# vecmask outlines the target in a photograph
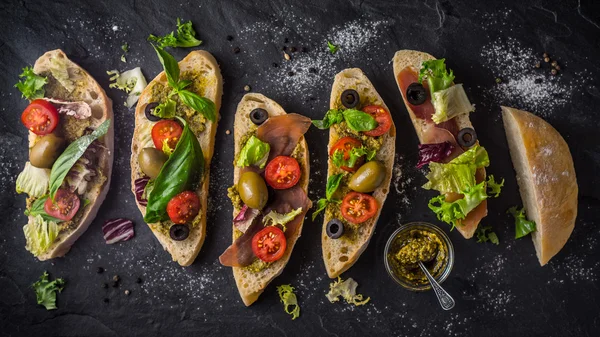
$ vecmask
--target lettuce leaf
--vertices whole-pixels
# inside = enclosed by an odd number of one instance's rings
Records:
[[[332,162],[338,167],[346,166],[351,168],[355,166],[356,162],[363,156],[366,156],[366,161],[370,161],[375,157],[377,153],[374,149],[370,149],[366,147],[363,146],[359,147],[355,147],[350,150],[348,159],[344,159],[344,151],[339,149],[335,151],[332,157]]]
[[[23,228],[26,239],[26,249],[32,253],[36,257],[44,253],[55,240],[58,235],[59,231],[57,224],[53,221],[45,221],[42,216],[38,214],[34,217],[30,215],[29,222]]]
[[[262,169],[265,167],[269,154],[270,150],[270,146],[267,142],[262,142],[257,136],[252,135],[245,144],[240,152],[236,165],[239,167],[244,167],[248,166],[255,165]]]
[[[501,189],[504,185],[505,180],[502,177],[502,181],[499,183],[496,182],[494,177],[493,175],[489,175],[486,183],[489,190],[488,195],[491,196],[493,195],[496,198],[500,195],[501,191]]]
[[[286,313],[292,315],[292,320],[295,320],[300,314],[300,308],[298,303],[297,298],[294,292],[294,287],[293,288],[290,284],[277,286],[277,291],[281,301],[284,305],[284,309]],[[293,310],[289,310],[292,305],[294,308]]]
[[[430,171],[427,175],[428,181],[422,188],[438,190],[441,193],[463,193],[464,190],[475,185],[475,175],[477,168],[489,166],[489,157],[487,151],[481,146],[476,145],[465,152],[448,163],[442,163],[430,162],[429,167]]]
[[[36,297],[37,303],[44,306],[48,310],[52,310],[57,309],[56,302],[56,291],[60,292],[64,289],[65,282],[62,278],[58,278],[52,281],[49,281],[48,273],[44,272],[38,281],[32,285],[36,293]]]
[[[448,71],[445,64],[445,59],[438,59],[434,60],[429,60],[422,63],[419,75],[419,81],[421,84],[423,80],[427,79],[429,88],[431,93],[431,97],[435,97],[432,95],[437,91],[443,90],[449,88],[452,84],[455,77],[452,70]]]
[[[272,225],[270,226],[280,225],[283,227],[283,231],[286,232],[286,224],[293,220],[297,216],[302,213],[302,206],[285,214],[281,214],[273,210],[272,210],[267,214],[263,217],[263,223],[266,227],[266,225]]]
[[[432,120],[437,124],[447,121],[461,114],[467,114],[475,110],[475,107],[470,102],[463,88],[462,84],[457,84],[446,89],[437,91],[432,94],[432,104],[433,102],[435,112],[432,116]]]
[[[440,195],[431,199],[428,206],[436,215],[439,220],[452,225],[452,229],[458,224],[460,220],[464,219],[468,213],[478,206],[481,202],[487,198],[485,183],[484,181],[472,187],[469,187],[462,191],[464,198],[459,199],[452,202],[445,201],[445,195]]]
[[[494,244],[499,245],[499,240],[495,232],[491,231],[492,227],[493,226],[479,226],[479,227],[476,232],[477,240],[478,243],[484,243],[489,241]]]
[[[353,304],[357,306],[364,305],[370,301],[370,297],[363,299],[363,294],[356,294],[358,283],[351,278],[344,281],[338,276],[337,280],[330,284],[330,289],[326,296],[328,300],[332,303],[339,301],[340,296],[345,299],[348,304]]]
[[[154,35],[150,35],[147,40],[151,41],[156,42],[160,48],[171,47],[194,47],[200,45],[203,41],[196,39],[196,33],[192,26],[192,22],[190,21],[182,24],[181,19],[177,18],[177,33],[172,32],[164,36],[160,37]]]
[[[16,192],[20,194],[24,192],[28,194],[29,196],[38,198],[44,196],[48,190],[50,179],[50,169],[38,168],[30,164],[30,162],[26,162],[24,169],[18,176],[16,182]]]
[[[24,80],[22,80],[15,84],[15,87],[19,89],[22,94],[22,97],[31,100],[39,99],[44,97],[45,91],[44,87],[47,82],[47,78],[35,74],[32,67],[26,67],[22,69],[24,71],[18,76]]]
[[[516,206],[512,206],[507,212],[513,215],[515,219],[515,238],[518,239],[525,236],[530,233],[536,231],[536,223],[533,221],[527,220],[525,214],[525,209],[518,210]]]

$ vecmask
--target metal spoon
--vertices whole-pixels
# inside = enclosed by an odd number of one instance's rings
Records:
[[[432,287],[443,310],[448,310],[452,309],[455,305],[455,301],[439,284],[432,276],[424,265],[421,261],[418,261],[419,266],[426,276]]]

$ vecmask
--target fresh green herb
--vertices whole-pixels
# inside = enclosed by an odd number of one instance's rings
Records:
[[[127,42],[125,42],[121,47],[121,48],[125,53],[129,51],[129,46]]]
[[[182,24],[180,19],[177,17],[177,27],[176,36],[174,31],[164,36],[158,37],[160,36],[150,35],[148,38],[148,40],[156,43],[160,48],[171,47],[194,47],[200,45],[203,41],[196,39],[196,33],[192,26],[192,22],[190,21]]]
[[[62,278],[58,278],[52,281],[49,281],[49,276],[47,272],[44,272],[38,281],[32,285],[36,293],[37,304],[43,305],[47,310],[52,310],[57,309],[56,302],[56,291],[60,292],[64,289],[65,282]]]
[[[493,195],[496,198],[500,195],[501,191],[501,189],[504,185],[505,180],[503,178],[501,182],[497,183],[496,182],[493,175],[489,175],[486,183],[489,190],[488,195],[491,196]]]
[[[378,125],[377,121],[370,115],[362,111],[354,109],[329,109],[322,120],[312,120],[312,124],[319,129],[328,129],[332,125],[346,121],[349,128],[357,132],[364,131],[369,131],[375,129]]]
[[[267,142],[262,142],[257,136],[252,135],[244,145],[239,155],[236,165],[241,168],[253,165],[257,166],[261,169],[265,167],[269,154],[270,150],[270,146]]]
[[[26,249],[32,253],[36,257],[46,252],[58,235],[59,229],[56,222],[46,220],[39,214],[34,217],[29,217],[28,222],[23,228],[24,233],[26,240]]]
[[[183,118],[177,117],[184,127],[180,138],[173,153],[165,163],[153,183],[153,188],[148,194],[148,202],[144,219],[148,223],[153,223],[169,219],[166,211],[166,207],[168,203],[175,195],[192,188],[194,184],[199,178],[203,177],[204,163],[204,157],[199,142]]]
[[[50,196],[53,200],[56,193],[62,184],[67,174],[73,166],[85,152],[91,143],[106,134],[109,128],[111,120],[107,119],[95,130],[90,134],[83,136],[71,143],[58,158],[53,165],[50,175],[50,185],[49,183]]]
[[[45,93],[44,86],[47,82],[47,78],[35,74],[31,67],[25,67],[19,77],[23,79],[14,85],[22,92],[22,97],[31,100],[43,98]]]
[[[368,304],[370,297],[363,300],[363,294],[356,294],[358,283],[351,278],[344,281],[338,276],[337,280],[330,284],[330,289],[326,296],[328,300],[332,303],[339,301],[340,296],[345,299],[348,304],[353,304],[357,306]]]
[[[297,301],[297,298],[294,292],[294,287],[288,284],[289,285],[281,285],[276,287],[281,302],[283,303],[285,312],[292,315],[292,320],[295,320],[300,314],[300,308]],[[290,310],[293,305],[294,309]]]
[[[326,198],[322,198],[318,200],[317,205],[317,209],[313,212],[312,217],[313,222],[316,218],[316,216],[326,208],[328,204],[333,203],[339,203],[342,201],[338,200],[332,199],[335,192],[336,192],[343,177],[343,173],[339,173],[331,176],[328,178],[326,188]]]
[[[513,215],[515,219],[515,238],[518,239],[527,235],[535,231],[536,229],[536,223],[533,221],[527,220],[525,214],[525,210],[523,207],[520,211],[516,206],[510,208],[507,212]]]
[[[327,41],[327,45],[329,50],[331,54],[335,54],[339,49],[339,47],[335,45],[330,41]]]
[[[281,214],[273,210],[272,210],[267,214],[263,217],[263,223],[266,227],[268,225],[272,226],[281,225],[283,232],[286,232],[286,224],[293,220],[297,216],[302,213],[302,206],[285,214]]]
[[[338,167],[343,167],[343,166],[351,168],[355,166],[357,161],[363,156],[366,156],[366,160],[369,161],[373,159],[376,155],[376,151],[363,146],[352,148],[349,152],[349,157],[345,160],[344,151],[340,149],[335,151],[332,157],[332,162]]]
[[[179,65],[172,55],[165,51],[161,48],[153,45],[158,57],[161,64],[165,72],[169,86],[174,89],[178,88],[178,86],[180,71]]]
[[[178,93],[179,97],[183,103],[198,112],[201,112],[209,121],[216,122],[216,108],[214,103],[209,99],[187,90],[179,90]]]
[[[45,203],[49,196],[44,196],[35,200],[32,204],[30,208],[25,210],[24,214],[28,216],[32,216],[34,217],[39,215],[46,221],[52,221],[57,223],[63,221],[57,218],[51,216],[47,214],[44,208]],[[85,198],[84,203],[84,207],[89,204],[89,200]],[[87,200],[87,205],[86,203]]]
[[[424,79],[427,79],[429,88],[431,93],[431,98],[435,92],[449,88],[453,84],[454,76],[452,70],[448,71],[445,64],[445,59],[437,59],[435,60],[424,61],[422,64],[419,75],[419,81],[421,84]]]
[[[499,241],[497,236],[495,232],[491,231],[492,227],[490,226],[481,226],[477,229],[476,234],[478,243],[482,243],[490,241],[492,243],[498,245]]]
[[[86,198],[84,199],[83,200],[83,207],[84,207],[88,206],[91,202],[92,201],[87,198]]]

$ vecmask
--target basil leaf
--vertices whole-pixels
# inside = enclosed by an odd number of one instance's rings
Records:
[[[45,203],[48,198],[48,196],[44,196],[42,197],[37,199],[33,202],[31,207],[24,212],[26,216],[31,216],[35,217],[35,216],[39,215],[46,221],[50,221],[58,223],[64,221],[51,216],[47,214],[44,208]],[[84,207],[86,206],[84,203]]]
[[[182,80],[178,82],[176,90],[178,91],[181,90],[185,89],[187,87],[192,84],[192,81],[190,80]]]
[[[190,107],[196,111],[202,114],[209,120],[212,122],[216,122],[216,107],[214,103],[209,99],[201,96],[195,93],[185,90],[178,91],[179,97],[184,104]]]
[[[172,55],[165,51],[161,48],[154,45],[152,45],[155,50],[164,69],[165,73],[167,77],[168,83],[172,88],[176,88],[179,81],[179,77],[180,71],[179,66],[177,62]]]
[[[151,114],[164,119],[170,119],[175,117],[176,113],[176,102],[170,98],[166,98],[168,99],[164,102],[155,107]]]
[[[312,124],[316,127],[323,130],[323,129],[327,129],[332,126],[331,125],[342,122],[344,119],[343,115],[341,110],[333,109],[329,109],[326,113],[323,119],[324,120],[312,120]]]
[[[355,131],[369,131],[375,129],[378,125],[375,119],[370,115],[362,111],[354,109],[347,109],[342,111],[343,116],[349,128]]]
[[[177,144],[173,153],[165,163],[154,181],[152,190],[148,193],[148,202],[144,221],[148,223],[154,223],[169,219],[166,209],[168,202],[176,195],[186,190],[190,190],[197,181],[202,178],[204,167],[204,157],[199,143],[196,137],[183,118],[177,117],[184,126],[179,142]]]
[[[326,188],[326,199],[330,201],[332,196],[338,188],[342,178],[344,174],[343,173],[339,173],[331,176],[328,178]]]
[[[106,134],[110,126],[111,119],[107,119],[95,130],[90,134],[81,137],[70,144],[66,149],[58,158],[53,165],[50,175],[50,185],[49,189],[50,193],[50,197],[54,200],[54,196],[62,184],[67,174],[73,166],[85,152],[91,143]]]
[[[329,203],[327,199],[323,198],[322,198],[318,200],[317,205],[317,209],[313,212],[312,216],[312,220],[314,221],[319,213],[323,211],[327,207],[328,203]]]

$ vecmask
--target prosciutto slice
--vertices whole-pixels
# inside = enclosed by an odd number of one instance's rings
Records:
[[[257,137],[264,142],[269,143],[270,147],[269,161],[278,156],[283,155],[287,156],[291,155],[301,137],[305,134],[311,125],[311,119],[307,117],[297,114],[292,113],[270,117],[257,129]]]
[[[58,99],[50,98],[42,98],[45,100],[56,105],[58,112],[70,116],[72,116],[78,119],[86,119],[92,116],[92,110],[89,104],[85,102],[81,101],[71,102]]]

